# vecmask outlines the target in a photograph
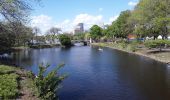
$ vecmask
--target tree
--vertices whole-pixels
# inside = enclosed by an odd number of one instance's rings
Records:
[[[102,36],[102,28],[97,25],[93,25],[90,29],[90,34],[92,39],[96,41],[99,41]]]
[[[78,34],[74,34],[73,39],[74,40],[84,40],[85,38],[85,33],[76,33]]]
[[[15,39],[15,46],[23,46],[24,45],[25,47],[26,43],[30,42],[32,35],[32,28],[29,27],[20,22],[10,22],[12,23],[7,23],[7,25],[11,27],[8,28],[11,28],[13,33],[10,34],[14,34],[16,38]]]
[[[38,34],[41,34],[41,30],[37,27],[33,27],[32,32],[33,30],[33,32],[32,36],[33,34],[32,39],[32,44],[35,39],[37,43],[38,41],[39,43],[38,39]]]
[[[61,30],[62,29],[53,27],[51,28],[47,31],[47,33],[51,38],[52,42],[55,43],[55,39],[59,38],[57,36],[57,33],[58,35]]]
[[[70,37],[65,34],[61,34],[60,36],[59,34],[59,39],[62,46],[69,47],[72,45],[71,42],[71,41]]]
[[[166,36],[168,32],[167,29],[168,23],[169,25],[169,20],[167,20],[167,18],[169,19],[169,17],[168,17],[170,13],[170,1],[168,0],[140,0],[139,4],[135,7],[135,9],[132,14],[132,19],[135,24],[134,26],[145,27],[145,29],[143,33],[147,32],[149,36],[154,36],[155,40],[157,37],[157,36],[162,35],[163,37],[167,37]],[[156,29],[160,28],[159,29],[159,30]]]
[[[28,16],[31,10],[32,10],[31,7],[31,1],[29,0],[1,0],[0,3],[0,12],[1,16],[2,16],[7,20],[10,22],[17,21],[17,22],[20,21],[24,22],[25,21],[28,19]],[[37,1],[41,1],[39,0],[33,0],[37,2]]]
[[[13,47],[15,43],[15,34],[12,34],[12,32],[11,28],[8,28],[8,25],[3,23],[0,23],[0,53],[6,52],[6,51],[11,49],[12,45]]]
[[[20,29],[22,29],[22,31],[24,30],[21,27],[24,23],[28,21],[28,17],[29,13],[32,9],[31,8],[31,1],[29,0],[1,0],[0,3],[0,13],[1,19],[5,20],[5,24],[1,22],[1,23],[0,27],[2,31],[0,31],[1,38],[0,41],[1,39],[0,47],[4,47],[0,49],[4,51],[9,49],[13,46],[14,46],[16,38],[20,37],[18,36],[20,35],[15,33],[24,33],[26,32],[18,32],[21,31]],[[36,1],[41,1],[39,0],[33,0]]]
[[[129,22],[128,24],[128,20],[131,15],[131,11],[128,10],[126,11],[121,12],[121,13],[117,20],[113,23],[112,27],[114,28],[112,28],[114,31],[114,36],[117,37],[126,38],[128,34],[132,33],[132,27],[131,29]]]

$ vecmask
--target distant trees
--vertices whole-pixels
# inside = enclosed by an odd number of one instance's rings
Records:
[[[160,34],[164,40],[165,40],[170,32],[170,1],[168,0],[140,0],[136,7],[131,12],[130,10],[122,11],[119,17],[114,22],[101,32],[101,29],[96,26],[96,25],[91,27],[90,32],[92,38],[95,39],[101,39],[102,34],[103,35],[108,38],[110,39],[119,38],[127,38],[128,34],[133,34],[137,36],[137,38],[139,38],[154,37],[155,40]]]
[[[65,34],[61,34],[60,36],[59,34],[59,39],[62,46],[69,47],[72,45],[71,42],[71,40],[69,36]]]
[[[106,35],[111,37],[115,36],[114,37],[122,38],[120,37],[125,38],[126,38],[128,34],[132,32],[132,30],[129,23],[128,24],[128,19],[131,15],[131,11],[128,10],[126,11],[121,12],[120,16],[118,18],[115,22],[111,23],[113,24],[107,28],[105,32]]]
[[[166,38],[168,33],[168,29],[167,26],[169,25],[170,21],[170,17],[168,17],[170,13],[170,9],[169,7],[170,1],[168,0],[141,0],[138,5],[137,5],[132,13],[131,19],[132,17],[133,21],[133,22],[135,25],[136,30],[138,30],[139,31],[135,31],[135,34],[141,33],[140,36],[140,37],[145,36],[154,36],[155,40],[159,35],[162,35],[163,38]]]
[[[79,34],[74,34],[73,36],[73,40],[84,40],[85,38],[85,33],[77,33]]]
[[[52,42],[50,43],[55,43],[55,39],[58,39],[58,35],[61,30],[60,28],[53,27],[51,28],[47,31],[47,32],[46,38],[50,41]]]
[[[95,41],[99,41],[102,36],[102,28],[97,25],[93,25],[90,29],[90,34],[91,38]]]

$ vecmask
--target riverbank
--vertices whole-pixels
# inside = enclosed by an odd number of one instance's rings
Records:
[[[30,73],[22,69],[18,68],[12,66],[0,65],[0,81],[1,79],[0,84],[0,99],[13,99],[30,100],[39,100],[38,96],[37,98],[37,93],[36,89],[34,85],[34,83],[29,74]]]
[[[129,44],[125,46],[123,44],[123,47],[121,43],[121,45],[116,43],[94,43],[90,45],[95,46],[106,47],[121,51],[129,53],[134,54],[145,57],[158,61],[164,63],[168,64],[169,62],[170,64],[170,51],[168,50],[164,50],[164,52],[157,52],[157,50],[153,50],[153,49],[151,50],[147,48],[146,48],[142,45],[138,44],[138,45]]]

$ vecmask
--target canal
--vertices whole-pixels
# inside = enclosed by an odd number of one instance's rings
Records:
[[[67,49],[60,48],[42,49],[23,50],[19,52],[16,52],[11,55],[8,63],[15,64],[20,66],[28,70],[32,70],[34,73],[38,73],[38,64],[42,63],[46,64],[47,63],[52,64],[48,71],[53,70],[53,68],[59,64],[64,62],[66,64],[64,68],[60,70],[60,73],[67,73],[69,76],[63,83],[59,93],[60,100],[170,100],[170,68],[166,64],[160,63],[150,59],[135,55],[126,53],[120,51],[114,50],[108,48],[104,48],[103,51],[99,51],[97,47],[91,47],[88,46],[84,47],[74,47]]]

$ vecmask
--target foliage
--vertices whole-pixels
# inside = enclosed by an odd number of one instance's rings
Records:
[[[53,41],[53,45],[55,43],[55,39],[58,39],[58,35],[61,30],[62,29],[58,28],[53,27],[51,28],[47,31],[47,37],[52,43]]]
[[[15,46],[24,46],[30,42],[32,38],[33,35],[32,28],[29,27],[20,22],[13,22],[11,23],[6,24],[10,26],[11,26],[12,32],[12,34],[14,34],[16,38],[15,39]]]
[[[50,65],[45,66],[41,65],[39,67],[39,71],[38,75],[35,79],[35,83],[38,90],[39,96],[41,99],[46,100],[51,100],[58,99],[58,96],[56,95],[58,91],[58,90],[60,87],[61,82],[63,81],[66,76],[64,75],[60,75],[58,74],[58,70],[64,66],[62,63],[61,65],[60,65],[55,69],[46,75],[45,74],[49,66]]]
[[[61,34],[60,36],[59,34],[59,39],[62,46],[69,47],[72,45],[71,42],[71,41],[70,37],[65,34]]]
[[[132,13],[131,20],[134,25],[134,28],[138,28],[136,32],[135,33],[140,35],[149,36],[154,36],[154,38],[156,38],[160,35],[162,35],[164,39],[166,37],[168,32],[167,27],[168,26],[170,22],[169,21],[169,17],[170,10],[169,6],[170,2],[169,0],[141,0],[138,5],[137,5]]]
[[[126,38],[128,34],[136,34],[137,36],[137,38],[144,38],[148,36],[151,37],[153,36],[155,40],[160,34],[163,38],[164,39],[166,39],[170,31],[169,27],[170,25],[170,1],[168,0],[140,0],[138,4],[135,6],[134,10],[128,11],[130,10],[122,11],[121,13],[117,19],[110,25],[105,29],[103,31],[104,35],[110,38],[116,39],[114,38]]]
[[[166,45],[169,46],[170,46],[170,41],[168,40],[149,40],[145,42],[145,46],[149,48],[160,48],[160,51],[162,47]]]
[[[16,40],[18,45],[20,44],[24,45],[29,41],[31,30],[30,28],[24,25],[28,20],[28,16],[30,11],[33,10],[30,8],[32,8],[30,4],[33,4],[32,1],[28,0],[1,0],[0,3],[0,15],[2,20],[4,20],[4,22],[1,21],[0,24],[0,52],[2,52],[10,49],[16,42]],[[35,1],[41,1],[39,0],[32,0]]]
[[[85,33],[78,33],[73,36],[73,40],[84,40],[85,38]]]
[[[0,52],[3,52],[10,49],[13,45],[14,47],[15,41],[15,36],[12,32],[11,28],[10,28],[6,25],[8,24],[0,23]]]
[[[102,28],[97,25],[93,25],[90,29],[90,34],[91,38],[95,40],[96,41],[97,41],[101,38],[99,37],[102,37]]]
[[[0,15],[6,19],[11,22],[14,21],[18,21],[16,22],[21,21],[26,21],[30,11],[32,10],[31,7],[31,1],[29,0],[1,0],[0,3]],[[36,1],[41,1],[39,0],[33,0]]]
[[[85,33],[85,37],[84,35],[85,40],[90,40],[91,36],[90,33]]]
[[[14,68],[8,66],[0,65],[0,98],[3,99],[13,99],[17,97],[19,91],[18,88],[18,80],[19,76],[18,75],[14,73]]]

